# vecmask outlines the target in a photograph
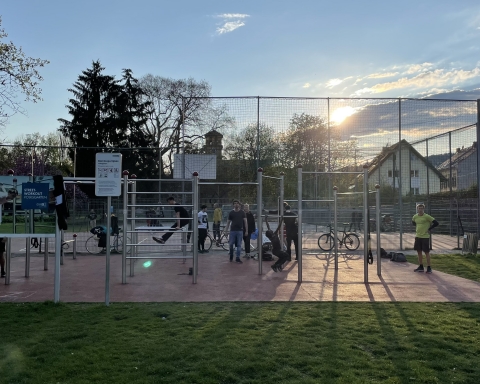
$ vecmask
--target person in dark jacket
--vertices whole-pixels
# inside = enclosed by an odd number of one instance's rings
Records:
[[[288,260],[288,256],[287,252],[283,251],[281,245],[280,240],[278,236],[278,233],[281,227],[281,225],[278,226],[274,233],[270,228],[267,215],[266,214],[265,221],[268,229],[265,234],[267,238],[271,241],[272,247],[272,251],[273,255],[278,257],[278,259],[271,267],[274,272],[278,272],[283,270],[283,264]]]
[[[293,241],[295,249],[295,253],[296,255],[295,260],[298,260],[298,217],[295,213],[291,211],[291,207],[287,203],[284,207],[285,210],[283,220],[285,224],[286,236],[286,251],[288,255],[288,260],[291,260],[291,245]]]
[[[190,216],[185,208],[178,203],[176,203],[174,197],[170,196],[167,200],[168,204],[174,205],[174,209],[176,216],[175,223],[171,226],[171,230],[165,233],[162,237],[158,238],[156,237],[152,237],[153,240],[158,243],[163,244],[171,237],[174,231],[179,230],[183,227],[189,224],[192,220],[189,220]]]
[[[251,258],[250,253],[251,249],[250,244],[251,234],[255,232],[256,228],[256,225],[254,216],[250,210],[249,208],[249,204],[245,203],[243,206],[243,209],[246,215],[248,230],[248,232],[244,232],[243,241],[244,239],[245,249],[245,253],[244,258]]]

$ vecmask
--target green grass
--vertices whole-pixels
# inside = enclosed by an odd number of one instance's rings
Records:
[[[455,254],[433,254],[431,257],[431,265],[433,270],[436,270],[479,282],[480,282],[480,255],[466,254],[467,255]],[[406,255],[407,261],[418,265],[418,259],[416,255]],[[424,265],[426,265],[426,259],[424,255],[423,260]]]
[[[43,303],[0,303],[0,382],[6,383],[276,383],[477,383],[480,376],[480,304],[472,303],[337,303],[333,302],[311,303],[200,303],[112,304],[109,308],[99,304],[55,304]]]

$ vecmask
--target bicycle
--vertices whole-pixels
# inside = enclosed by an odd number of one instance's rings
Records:
[[[99,242],[102,231],[98,229],[95,234],[88,238],[85,244],[85,247],[88,253],[93,254],[106,253],[105,247],[99,247]],[[123,236],[121,233],[117,233],[113,235],[113,240],[110,245],[111,247],[111,252],[116,253],[123,253]],[[127,253],[130,253],[132,247],[127,247]],[[132,242],[127,236],[127,244]]]
[[[220,239],[216,240],[215,240],[210,232],[207,232],[207,236],[205,240],[204,247],[205,250],[210,250],[211,248],[214,243],[216,247],[220,247],[223,249],[227,251],[229,250],[229,239],[227,235],[222,231],[224,230],[220,231]],[[251,252],[255,252],[258,248],[251,243],[250,246]],[[243,247],[241,251],[244,251]]]
[[[349,223],[343,223],[344,227],[343,231],[339,231],[342,233],[342,238],[337,238],[339,246],[345,245],[346,248],[350,250],[355,250],[359,248],[360,242],[359,236],[356,234],[351,232],[347,233],[346,229]],[[330,228],[329,233],[322,234],[318,239],[318,245],[321,249],[325,251],[329,251],[333,249],[334,245],[334,233],[331,223],[326,227]]]

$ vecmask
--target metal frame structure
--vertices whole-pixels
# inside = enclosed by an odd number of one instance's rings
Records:
[[[368,234],[368,174],[368,165],[363,165],[363,172],[323,172],[315,171],[303,172],[302,164],[297,166],[298,186],[298,211],[299,233],[302,233],[303,212],[303,174],[323,174],[327,175],[340,174],[363,175],[363,202],[364,234]],[[307,201],[330,202],[334,202],[334,225],[333,232],[337,235],[337,211],[338,189],[335,185],[333,189],[334,200],[309,200]],[[364,235],[364,284],[368,283],[368,246],[369,240],[368,235]],[[380,234],[379,227],[377,224],[377,272],[380,277],[381,274],[380,247]],[[335,270],[338,270],[338,243],[337,236],[334,235],[334,246]],[[302,272],[303,268],[302,257],[302,252],[300,252],[298,263],[298,282],[302,282]],[[380,213],[380,194],[379,187],[376,186],[376,201],[377,207],[376,211],[377,221]],[[302,236],[299,236],[299,249],[302,250]]]

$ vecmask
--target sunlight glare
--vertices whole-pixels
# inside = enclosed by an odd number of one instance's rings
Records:
[[[346,118],[354,114],[356,111],[355,109],[349,106],[345,106],[347,107],[342,107],[337,109],[332,113],[330,117],[331,121],[337,124],[339,124],[343,122]]]

